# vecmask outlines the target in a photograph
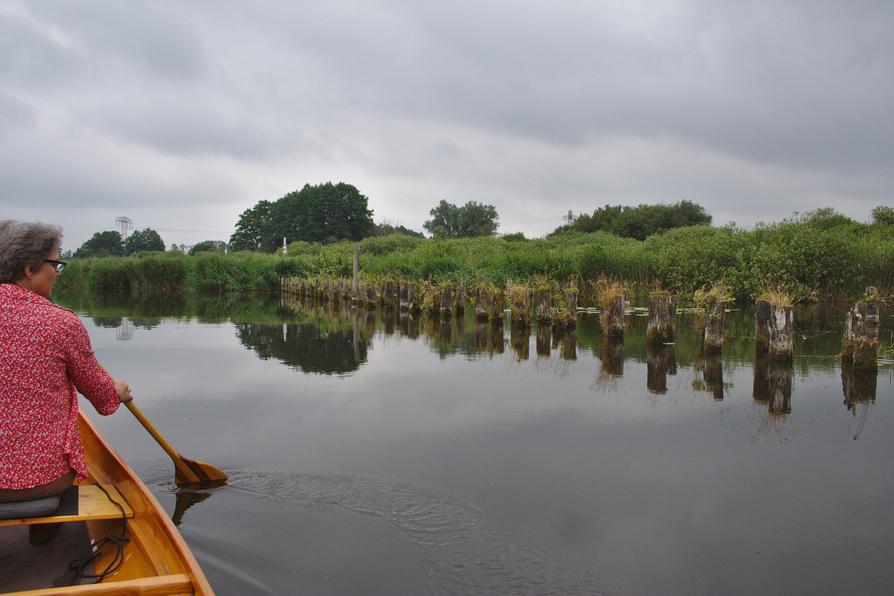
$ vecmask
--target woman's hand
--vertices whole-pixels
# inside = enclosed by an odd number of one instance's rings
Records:
[[[127,382],[116,380],[115,383],[116,392],[121,402],[124,403],[134,400]]]

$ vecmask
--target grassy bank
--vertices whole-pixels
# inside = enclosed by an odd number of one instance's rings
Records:
[[[361,240],[361,267],[365,274],[398,276],[416,280],[456,280],[504,284],[507,280],[530,281],[537,274],[562,282],[574,276],[584,284],[606,274],[637,284],[656,281],[686,297],[702,286],[723,279],[738,300],[750,300],[767,283],[787,285],[798,297],[844,298],[858,294],[868,285],[875,285],[889,295],[894,289],[894,226],[861,224],[839,217],[787,221],[746,231],[731,227],[715,228],[704,226],[680,228],[639,241],[602,233],[580,234],[570,233],[537,240],[509,240],[498,238],[447,240],[422,239],[396,235]],[[282,276],[351,276],[353,243],[328,244],[292,243],[287,257],[254,253],[217,254],[204,252],[192,257],[174,253],[148,253],[122,258],[74,260],[58,281],[60,291],[128,291],[137,294],[153,290],[175,293],[189,289],[204,292],[277,290]]]

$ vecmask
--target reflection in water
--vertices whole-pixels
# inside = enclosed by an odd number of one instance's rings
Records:
[[[723,371],[722,362],[719,356],[714,354],[708,355],[701,352],[696,357],[694,364],[694,371],[696,376],[692,383],[693,389],[700,391],[705,391],[711,393],[715,400],[723,400],[724,396],[725,388],[723,380]],[[701,379],[698,378],[700,373]]]
[[[491,337],[490,346],[494,353],[499,354],[503,354],[505,350],[505,346],[504,327],[502,321],[497,321],[490,324],[490,333]]]
[[[770,397],[769,376],[769,359],[767,355],[758,350],[756,354],[753,369],[753,387],[752,394],[755,401],[761,403],[767,403]]]
[[[666,393],[667,389],[667,378],[668,374],[675,375],[677,371],[675,348],[673,345],[655,345],[647,342],[646,347],[647,381],[647,389],[651,392],[658,394]]]
[[[601,361],[601,367],[600,376],[615,377],[619,377],[623,376],[624,364],[624,346],[623,339],[615,340],[605,337],[602,343],[599,356]]]
[[[319,323],[291,324],[285,325],[239,324],[235,325],[237,337],[243,345],[255,351],[261,359],[274,358],[300,371],[330,374],[341,374],[355,371],[366,361],[369,338],[362,333],[358,333],[352,322],[350,328],[343,329],[337,328],[327,329]]]
[[[844,396],[844,404],[849,412],[857,416],[858,404],[860,409],[859,420],[852,439],[857,440],[864,429],[869,410],[876,399],[877,383],[877,371],[866,371],[856,370],[851,366],[842,364],[841,373],[842,385]]]
[[[520,325],[512,324],[510,334],[510,343],[518,361],[529,360],[529,355],[531,328],[527,325]]]
[[[574,328],[567,328],[557,332],[560,337],[560,355],[563,360],[577,360],[577,336]]]
[[[770,362],[768,369],[768,378],[769,398],[768,411],[772,414],[791,414],[792,373],[791,368],[791,363],[784,363]]]
[[[410,339],[416,339],[419,335],[419,322],[417,318],[411,314],[401,314],[399,321],[399,327],[402,335]]]
[[[536,340],[536,352],[538,356],[544,356],[548,357],[550,355],[552,335],[551,332],[550,325],[539,325],[537,329]]]

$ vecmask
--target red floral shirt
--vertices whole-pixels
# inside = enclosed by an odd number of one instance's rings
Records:
[[[115,412],[120,404],[112,378],[97,363],[85,328],[75,313],[54,304],[38,294],[13,284],[0,284],[0,489],[24,489],[51,482],[74,469],[81,478],[87,475],[87,464],[77,425],[78,405],[77,390],[89,399],[99,413],[105,416]]]

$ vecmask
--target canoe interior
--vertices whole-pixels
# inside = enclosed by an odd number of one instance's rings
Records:
[[[92,519],[81,522],[70,522],[63,525],[57,538],[45,545],[33,546],[28,543],[28,528],[22,525],[0,528],[0,594],[12,591],[42,589],[48,594],[63,593],[106,593],[115,583],[128,593],[138,593],[151,590],[153,594],[213,594],[211,587],[184,541],[163,509],[143,483],[102,438],[89,420],[82,413],[79,419],[81,437],[89,464],[90,477],[86,482],[112,486],[118,491],[112,493],[115,498],[122,497],[133,512],[133,517],[127,520],[129,542],[125,547],[125,562],[117,573],[106,578],[101,585],[72,588],[56,587],[70,582],[71,574],[65,575],[69,563],[89,550],[90,541],[121,533],[121,519]],[[108,547],[94,564],[95,570],[102,570],[110,563],[116,551]]]

